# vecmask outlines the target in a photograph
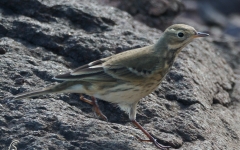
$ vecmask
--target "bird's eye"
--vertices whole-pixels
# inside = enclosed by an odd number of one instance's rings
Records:
[[[181,32],[179,32],[178,35],[178,37],[183,37],[185,35]]]

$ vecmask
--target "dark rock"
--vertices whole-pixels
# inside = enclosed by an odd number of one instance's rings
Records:
[[[225,29],[225,33],[237,39],[238,41],[239,42],[240,42],[239,38],[240,40],[240,14],[237,15],[233,15],[229,18],[228,23],[228,25]]]
[[[224,15],[213,6],[211,5],[209,5],[209,1],[202,2],[198,1],[199,13],[206,24],[211,25],[211,26],[216,25],[221,27],[225,27],[227,24],[227,16]]]
[[[230,2],[226,0],[211,1],[207,0],[182,0],[183,3],[186,7],[186,12],[184,12],[185,15],[189,17],[189,16],[195,21],[199,21],[200,17],[201,19],[204,23],[205,23],[212,26],[217,26],[224,27],[224,28],[228,26],[229,18],[231,15],[235,14],[239,14],[240,12],[239,8],[240,2],[239,0],[233,0]]]
[[[83,150],[122,149],[134,150],[145,149],[156,149],[154,145],[138,141],[135,136],[143,137],[142,132],[134,128],[128,121],[127,115],[114,105],[100,101],[99,105],[104,114],[108,117],[109,122],[101,121],[94,116],[90,106],[80,101],[78,94],[53,94],[41,96],[32,100],[25,99],[13,100],[9,97],[22,92],[35,90],[53,84],[58,84],[51,78],[58,74],[66,72],[78,66],[96,59],[134,48],[141,47],[156,42],[162,31],[150,28],[132,19],[130,15],[115,8],[100,5],[95,1],[84,0],[72,1],[47,1],[29,0],[25,1],[11,0],[1,0],[0,5],[1,20],[0,25],[0,44],[6,51],[5,55],[0,55],[0,117],[0,149],[6,149],[14,139],[19,140],[17,149],[79,149]],[[221,44],[215,40],[205,40],[201,39],[195,41],[185,48],[180,54],[169,74],[156,91],[141,100],[138,110],[137,120],[163,144],[182,149],[238,149],[240,132],[239,127],[240,122],[239,83],[234,80],[234,74],[228,63],[234,52],[231,48],[231,43]],[[230,55],[225,54],[227,62],[218,54],[220,48],[224,51],[231,51]],[[234,60],[231,66],[239,67]],[[24,80],[24,84],[15,84],[22,83],[20,79]],[[216,45],[210,44],[214,41]]]
[[[207,0],[197,0],[198,3],[204,3],[206,7],[210,6],[214,8],[216,10],[222,14],[227,16],[228,15],[234,14],[236,13],[240,13],[239,7],[240,3],[240,1],[238,0],[233,0],[230,2],[226,0],[211,1]],[[204,9],[204,7],[201,8]],[[206,6],[207,5],[209,6]]]
[[[6,52],[6,50],[4,48],[0,47],[0,55],[7,53]]]
[[[181,1],[177,0],[130,0],[132,1],[126,0],[97,0],[104,4],[110,5],[116,7],[129,13],[137,20],[151,27],[157,28],[162,30],[171,25],[174,18],[183,11],[184,7],[184,6]]]

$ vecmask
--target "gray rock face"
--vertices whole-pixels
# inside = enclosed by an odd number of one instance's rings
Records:
[[[164,30],[166,28],[173,23],[172,22],[172,21],[184,8],[182,1],[176,0],[126,0],[96,0],[98,1],[102,4],[109,5],[116,7],[129,13],[137,20],[151,27]]]
[[[80,101],[78,94],[54,94],[41,96],[34,99],[11,100],[6,98],[25,91],[34,90],[58,83],[51,78],[58,74],[67,72],[76,67],[97,59],[130,49],[141,47],[154,43],[162,33],[158,30],[152,29],[136,21],[128,14],[112,7],[99,5],[96,1],[91,0],[65,1],[29,0],[25,1],[11,0],[0,0],[0,7],[0,118],[0,149],[6,149],[14,139],[19,140],[17,149],[48,149],[117,150],[135,150],[144,149],[149,150],[156,149],[153,144],[139,142],[135,136],[143,137],[143,134],[129,123],[127,115],[115,106],[103,101],[99,102],[100,108],[108,118],[109,122],[102,121],[94,116],[90,106]],[[156,91],[141,100],[138,109],[137,121],[159,139],[159,143],[178,149],[238,149],[240,132],[240,109],[239,88],[236,88],[237,82],[230,66],[216,51],[216,47],[206,39],[199,39],[188,45],[180,54],[169,74]]]

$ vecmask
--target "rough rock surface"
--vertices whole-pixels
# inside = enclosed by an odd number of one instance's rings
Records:
[[[29,90],[33,90],[57,83],[51,78],[55,75],[66,72],[78,66],[99,58],[104,57],[130,49],[144,46],[155,42],[160,35],[161,31],[153,29],[133,20],[130,15],[115,8],[100,5],[94,0],[59,1],[37,0],[20,1],[16,0],[0,0],[0,118],[0,149],[7,149],[12,140],[19,139],[18,149],[61,149],[104,150],[121,149],[137,150],[142,149],[151,150],[156,149],[153,144],[139,142],[135,136],[144,136],[141,132],[129,123],[127,115],[114,105],[103,101],[99,102],[102,111],[108,117],[109,122],[101,121],[94,116],[90,106],[80,101],[78,94],[54,94],[46,95],[33,99],[11,100],[7,97]],[[233,71],[226,61],[217,52],[218,48],[223,48],[212,44],[211,40],[201,39],[189,44],[180,54],[169,74],[156,91],[141,100],[138,110],[137,120],[149,131],[159,138],[159,142],[177,149],[239,149],[240,125],[240,97]],[[225,46],[225,50],[231,48]]]
[[[184,7],[183,3],[181,1],[177,0],[96,0],[99,1],[101,5],[103,3],[112,6],[116,7],[129,13],[137,20],[151,27],[153,27],[159,29],[164,29],[170,25],[171,25],[174,18],[183,11]]]

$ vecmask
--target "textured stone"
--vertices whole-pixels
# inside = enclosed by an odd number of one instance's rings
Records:
[[[60,149],[103,150],[121,149],[135,150],[144,149],[149,150],[156,149],[153,144],[139,142],[135,136],[143,137],[143,133],[131,125],[128,121],[128,116],[114,105],[103,101],[99,102],[100,108],[108,118],[109,122],[101,121],[94,116],[90,106],[80,101],[78,94],[53,94],[41,96],[34,99],[11,100],[6,98],[25,91],[34,90],[57,83],[51,78],[55,75],[66,72],[78,66],[99,58],[104,57],[130,49],[144,46],[155,42],[161,34],[161,31],[150,28],[136,21],[128,14],[112,7],[99,5],[95,0],[60,1],[34,0],[21,1],[15,0],[0,0],[0,48],[5,49],[5,53],[0,55],[0,137],[0,149],[7,149],[12,140],[19,139],[18,149]],[[160,143],[181,149],[238,149],[240,132],[239,127],[240,120],[239,111],[240,104],[238,83],[235,79],[239,79],[225,60],[217,53],[221,48],[226,51],[230,51],[231,47],[214,43],[210,40],[200,39],[190,44],[181,52],[169,74],[156,91],[141,100],[138,110],[137,120],[149,131],[158,138]],[[237,68],[237,64],[233,63]]]
[[[157,28],[162,30],[171,25],[174,18],[184,10],[184,6],[182,2],[178,0],[128,0],[96,0],[98,1],[104,4],[105,4],[116,7],[129,13],[137,20],[151,27]]]

